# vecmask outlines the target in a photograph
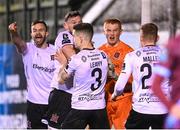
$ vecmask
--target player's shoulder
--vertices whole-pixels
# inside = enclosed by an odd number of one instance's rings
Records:
[[[68,31],[67,30],[65,31],[59,32],[58,36],[56,37],[55,44],[68,44],[71,43],[69,44],[73,43],[73,38],[72,34]]]
[[[66,31],[59,32],[57,38],[55,39],[63,39],[64,40],[69,39],[73,37],[71,33],[69,31],[65,30]]]
[[[108,44],[107,43],[103,43],[102,45],[98,47],[98,49],[103,50],[107,48]]]
[[[53,51],[56,51],[55,45],[51,44],[48,44],[49,49]]]
[[[143,53],[143,48],[139,48],[137,49],[132,51],[128,53],[127,52],[127,56],[132,57],[140,57]]]
[[[27,48],[32,48],[36,47],[34,41],[32,40],[27,42],[26,41]]]
[[[72,34],[67,30],[63,30],[65,31],[62,31],[58,33],[58,37],[60,37],[64,35],[72,36]]]
[[[134,50],[131,46],[126,43],[122,41],[120,41],[119,47],[124,47],[122,48],[126,49],[130,51],[133,51]]]
[[[107,57],[107,55],[105,51],[102,50],[98,50],[97,48],[97,52],[101,52],[100,53],[103,57]]]

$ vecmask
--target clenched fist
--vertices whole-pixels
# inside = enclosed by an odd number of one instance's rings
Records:
[[[9,26],[9,31],[12,32],[17,32],[17,25],[15,21],[13,24],[12,22]]]

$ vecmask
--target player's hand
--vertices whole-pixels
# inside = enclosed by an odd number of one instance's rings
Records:
[[[114,92],[111,97],[111,101],[115,101],[117,96]]]
[[[9,26],[9,31],[12,32],[17,32],[17,23],[15,21],[13,24],[12,22]]]
[[[178,119],[180,119],[180,104],[177,104],[173,105],[170,111],[170,115],[171,114]]]
[[[117,96],[123,95],[123,90],[121,91],[114,91],[111,97],[111,101],[116,101]]]

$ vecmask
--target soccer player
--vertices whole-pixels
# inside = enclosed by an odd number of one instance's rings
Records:
[[[168,122],[165,124],[166,128],[174,128],[179,129],[180,127],[180,86],[180,55],[179,51],[180,47],[180,35],[179,35],[169,41],[166,47],[167,49],[167,54],[163,59],[160,64],[157,65],[155,71],[155,75],[156,73],[152,87],[152,89],[154,92],[160,99],[165,105],[168,109],[171,116],[173,116],[176,120],[172,121],[173,122]],[[167,98],[161,87],[161,85],[164,81],[167,77],[170,81],[170,85],[172,86],[171,97],[172,98]],[[174,122],[176,121],[177,119],[178,123]],[[169,125],[167,124],[170,123]]]
[[[129,116],[128,117],[125,127],[128,129],[147,129],[150,127],[153,129],[158,129],[163,128],[163,123],[167,113],[167,109],[165,107],[155,95],[150,88],[152,84],[153,74],[152,68],[153,70],[154,65],[158,63],[161,55],[163,51],[156,44],[156,43],[158,39],[158,28],[155,24],[151,23],[147,23],[147,24],[142,25],[140,31],[140,39],[141,45],[142,47],[134,51],[127,54],[124,60],[123,67],[123,68],[119,77],[115,85],[115,88],[111,99],[115,99],[117,95],[121,95],[125,86],[126,83],[131,74],[133,75],[134,84],[132,90],[133,88],[133,100],[132,109]],[[169,90],[168,81],[166,81],[163,85],[163,91],[167,94],[165,95],[169,95]]]
[[[46,115],[47,117],[49,128],[59,129],[61,128],[61,124],[64,119],[70,110],[71,108],[71,97],[73,82],[73,78],[69,79],[64,85],[60,85],[57,80],[57,75],[58,77],[59,70],[62,66],[59,62],[55,61],[56,66],[56,70],[52,81],[51,84],[51,88],[52,86],[53,90],[50,95],[49,100],[49,109]],[[74,42],[72,34],[72,32],[74,25],[75,25],[82,22],[82,19],[80,13],[77,11],[71,11],[66,14],[64,19],[65,19],[64,25],[65,31],[60,32],[57,37],[55,41],[55,45],[57,52],[55,56],[56,59],[58,59],[59,51],[62,51],[66,59],[69,60],[71,56],[75,54],[76,52],[74,48]]]
[[[74,77],[74,82],[71,105],[73,107],[65,119],[62,124],[62,129],[84,129],[88,123],[90,129],[105,129],[109,128],[109,126],[105,106],[106,108],[104,85],[105,85],[108,71],[108,60],[106,55],[104,52],[94,48],[92,42],[93,32],[93,28],[91,24],[87,23],[82,23],[74,26],[73,34],[75,41],[75,47],[80,50],[80,52],[72,56],[70,61],[66,67],[66,60],[62,60],[64,65],[63,69],[59,72],[59,82],[64,83],[73,73]]]
[[[22,39],[18,33],[17,28],[18,28],[16,23],[13,23],[9,25],[9,29],[11,37],[12,42],[14,43],[17,48],[18,52],[22,54],[24,66],[25,74],[27,82],[27,120],[28,120],[27,124],[28,124],[27,128],[34,129],[46,129],[47,127],[48,126],[40,122],[43,116],[47,110],[48,106],[48,97],[51,90],[50,84],[55,70],[54,61],[53,55],[55,54],[55,49],[53,45],[47,43],[46,41],[48,34],[48,28],[45,22],[44,21],[36,20],[38,21],[34,21],[31,25],[31,33],[32,41],[27,43],[23,40]]]
[[[117,19],[106,19],[104,23],[104,34],[106,35],[107,43],[103,44],[99,49],[105,51],[108,56],[112,62],[114,66],[115,72],[118,76],[120,73],[122,68],[123,62],[123,60],[126,54],[132,51],[133,51],[133,49],[122,41],[120,40],[120,36],[122,32],[121,22]],[[105,87],[106,88],[107,106],[107,110],[109,122],[111,127],[113,125],[115,129],[123,129],[125,128],[124,125],[131,109],[132,103],[132,95],[131,88],[132,78],[130,79],[129,80],[125,87],[123,95],[119,96],[113,103],[111,100],[111,96],[113,92],[115,83],[116,82],[113,78],[109,78],[109,76]]]

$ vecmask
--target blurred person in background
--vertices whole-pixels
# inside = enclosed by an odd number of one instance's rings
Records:
[[[176,37],[169,40],[166,47],[167,51],[167,55],[164,55],[161,62],[156,66],[155,73],[156,74],[154,80],[152,87],[152,89],[154,92],[165,105],[168,108],[169,112],[169,116],[168,116],[164,125],[165,127],[166,128],[180,129],[180,50],[180,35],[176,36]],[[161,86],[164,81],[167,77],[170,81],[169,82],[172,88],[171,89],[170,98],[167,98],[166,93],[164,93]]]
[[[132,86],[132,78],[130,79],[126,85],[126,86],[122,95],[116,98],[116,101],[112,102],[111,97],[111,96],[113,92],[116,81],[114,78],[108,78],[107,82],[105,86],[106,95],[107,105],[107,112],[110,125],[111,128],[113,124],[115,129],[122,129],[126,128],[124,126],[127,118],[131,109],[132,103],[132,94],[131,90]],[[115,72],[118,76],[119,75],[122,69],[123,65],[123,61],[126,54],[132,51],[133,51],[133,49],[122,41],[120,40],[120,36],[122,32],[121,22],[117,19],[106,19],[104,23],[104,33],[106,37],[107,41],[108,42],[99,47],[99,49],[104,51],[108,56],[112,62],[114,66]]]
[[[133,82],[134,84],[132,89],[133,91],[133,100],[132,109],[128,117],[125,127],[128,129],[149,129],[150,127],[153,129],[159,129],[163,128],[163,123],[165,118],[167,114],[167,110],[166,108],[162,103],[154,94],[151,89],[153,78],[153,69],[155,65],[159,62],[160,58],[160,57],[163,53],[163,51],[159,46],[155,45],[159,38],[158,37],[158,28],[155,24],[151,23],[147,23],[147,24],[142,25],[140,29],[140,42],[142,47],[134,51],[127,54],[124,60],[123,68],[119,77],[115,85],[115,88],[112,97],[113,101],[119,95],[123,94],[123,91],[126,84],[132,73],[133,77]],[[168,80],[166,80],[163,85],[162,87],[167,96],[169,95],[170,91],[169,87]]]
[[[73,89],[72,91],[73,83],[73,77],[70,78],[65,84],[61,85],[58,83],[57,78],[59,71],[62,66],[60,63],[62,61],[55,61],[56,69],[53,79],[51,83],[51,86],[53,90],[50,95],[49,98],[49,108],[47,113],[45,116],[47,119],[49,127],[49,128],[60,129],[62,121],[63,121],[70,110],[71,108],[71,100]],[[74,42],[72,32],[74,26],[82,22],[81,14],[77,11],[70,11],[65,15],[64,22],[64,27],[65,31],[60,32],[56,38],[55,43],[55,47],[57,52],[55,56],[56,59],[58,59],[59,52],[61,52],[62,51],[64,56],[65,56],[67,61],[70,60],[71,56],[75,54],[76,54],[76,50],[74,48]]]
[[[9,30],[11,37],[11,39],[14,44],[17,48],[18,52],[22,55],[24,66],[25,74],[27,82],[27,128],[32,129],[47,129],[47,125],[43,124],[41,120],[48,108],[48,98],[49,94],[52,89],[50,85],[55,69],[54,63],[54,59],[55,49],[53,45],[47,43],[46,41],[48,34],[48,28],[45,22],[40,20],[36,20],[38,21],[34,21],[31,25],[31,33],[32,41],[26,43],[20,36],[18,32],[18,28],[16,23],[13,23],[9,25]]]

